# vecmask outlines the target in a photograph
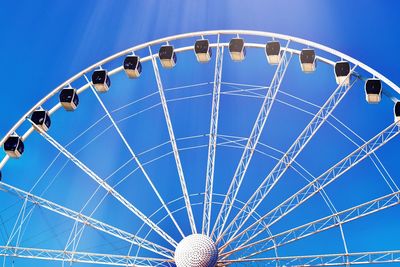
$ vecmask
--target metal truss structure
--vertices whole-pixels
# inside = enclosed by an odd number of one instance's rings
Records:
[[[333,49],[310,41],[290,36],[266,32],[239,30],[215,30],[189,33],[167,37],[135,46],[115,54],[85,69],[61,84],[27,111],[0,141],[1,147],[17,131],[24,131],[19,140],[25,141],[36,131],[61,155],[91,178],[105,195],[91,214],[69,208],[30,190],[23,189],[7,181],[0,181],[0,190],[17,197],[22,204],[7,242],[0,247],[0,254],[5,260],[19,258],[54,261],[71,264],[75,263],[120,266],[174,266],[175,249],[181,239],[197,233],[211,237],[218,247],[218,266],[241,264],[254,266],[345,266],[361,264],[390,263],[400,263],[400,250],[360,252],[349,252],[343,225],[400,205],[400,191],[395,180],[379,158],[377,152],[400,133],[399,121],[386,123],[387,127],[368,140],[364,140],[354,131],[334,116],[334,112],[348,93],[362,81],[372,77],[382,82],[384,95],[396,103],[400,88],[380,73],[355,59]],[[105,131],[98,134],[91,142],[110,128],[115,130],[131,157],[125,165],[119,167],[116,172],[132,161],[136,168],[115,185],[99,175],[75,153],[71,152],[69,146],[33,122],[31,116],[34,111],[51,102],[61,90],[76,83],[78,95],[91,91],[111,124]],[[86,75],[109,65],[115,67],[107,72],[110,77],[124,70],[123,66],[111,65],[124,57],[133,54],[141,54],[140,64],[151,63],[157,88],[157,103],[118,120]],[[152,52],[162,44],[193,42],[194,38],[210,40],[208,52],[215,51],[214,75],[207,82],[174,88],[165,88],[158,64],[159,55]],[[331,90],[321,106],[284,91],[282,84],[293,57],[303,53],[299,47],[316,50],[316,62],[334,66],[338,61],[350,63],[349,73]],[[243,48],[262,49],[266,52],[266,43],[272,40],[282,44],[271,80],[261,86],[223,81],[223,67],[227,52],[232,53],[229,41],[233,37],[240,38],[246,37],[254,42],[245,42]],[[369,158],[392,192],[373,199],[364,200],[338,211],[326,190],[328,186],[360,163]],[[297,161],[302,152],[323,126],[328,124],[355,145],[353,151],[316,177]],[[22,237],[25,228],[36,209],[59,215],[75,224],[64,250],[23,246]],[[161,107],[168,135],[168,141],[137,154],[118,124],[123,120],[154,108]],[[305,127],[285,152],[268,145],[261,139],[266,124],[275,103],[279,103],[312,116]],[[170,102],[209,96],[211,101],[209,128],[207,132],[194,136],[181,137],[174,129],[170,112]],[[258,98],[261,104],[248,136],[237,136],[220,133],[220,99],[226,95],[244,98]],[[282,254],[279,249],[284,246],[339,227],[344,253],[288,256]],[[160,208],[152,213],[141,209],[119,191],[118,185],[136,171],[141,173],[161,204]],[[143,224],[135,234],[95,218],[94,213],[108,194],[136,217]],[[155,180],[145,166],[169,155],[173,158],[180,187],[178,199],[168,201],[157,188]],[[127,255],[108,254],[78,251],[85,226],[130,245]],[[331,213],[310,221],[275,232],[273,226],[316,195],[320,196]],[[207,152],[204,188],[204,192],[190,192],[190,183],[182,165],[182,151],[204,148]],[[238,150],[240,155],[226,193],[220,194],[215,182],[215,172],[217,148],[228,148]],[[260,209],[279,181],[283,180],[289,169],[299,178],[307,183],[267,211]],[[273,167],[262,175],[245,201],[239,200],[239,192],[250,171],[250,166],[256,153],[274,161]],[[208,92],[173,99],[167,99],[169,91],[208,85],[212,85]],[[169,151],[145,161],[141,156],[164,146],[168,147]],[[193,45],[182,45],[174,48],[175,53],[193,51]],[[202,144],[184,146],[185,141],[199,139],[206,136],[207,141]],[[0,164],[0,169],[7,169],[11,154],[5,154]],[[47,111],[50,117],[63,106],[58,102]],[[178,217],[181,211],[189,224],[184,226]],[[294,104],[284,99],[281,94],[302,104]],[[203,199],[199,202],[192,201],[196,195]],[[166,221],[172,222],[174,227],[165,227]],[[196,205],[202,210],[196,215]],[[268,253],[275,253],[270,258]],[[201,218],[195,219],[201,213]]]

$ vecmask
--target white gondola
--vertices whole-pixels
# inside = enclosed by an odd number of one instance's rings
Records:
[[[48,111],[45,110],[40,108],[40,109],[34,111],[31,115],[31,120],[36,126],[44,131],[48,131],[51,125],[51,120]]]
[[[279,63],[280,59],[280,43],[277,41],[271,41],[266,44],[265,52],[269,64],[273,65],[277,65]]]
[[[200,39],[195,42],[194,49],[198,62],[205,63],[206,63],[210,61],[212,56],[212,51],[208,40],[206,39]]]
[[[9,156],[13,158],[17,158],[21,157],[24,151],[24,144],[21,138],[16,134],[11,134],[5,142],[3,146],[4,149],[8,156]]]
[[[245,46],[244,39],[240,38],[234,38],[230,40],[229,45],[229,50],[231,58],[234,61],[238,61],[236,62],[243,61],[245,58],[246,54],[246,50]]]
[[[159,52],[159,56],[161,63],[161,65],[165,68],[172,68],[176,65],[177,59],[176,52],[175,54],[174,47],[171,45],[164,45],[160,47]]]
[[[61,104],[64,108],[64,109],[68,111],[72,111],[76,109],[79,104],[79,97],[77,93],[77,90],[73,88],[65,88],[60,92],[59,99]]]
[[[336,81],[337,84],[349,85],[350,83],[350,66],[349,62],[345,61],[340,61],[335,63],[334,69]]]
[[[303,49],[300,54],[300,60],[302,71],[306,73],[310,73],[315,71],[316,69],[316,55],[314,49]]]
[[[394,113],[395,121],[399,127],[400,125],[400,101],[396,102],[396,103],[394,107]]]
[[[129,78],[138,78],[140,75],[142,71],[142,66],[140,61],[140,57],[135,55],[128,55],[124,60],[123,67],[125,71],[125,72]]]
[[[381,80],[377,79],[368,79],[365,84],[365,87],[366,101],[371,104],[376,104],[380,102],[381,100],[382,89],[382,85]]]
[[[111,81],[108,75],[108,74],[107,70],[104,70],[100,69],[102,70],[97,70],[93,72],[92,77],[92,81],[94,88],[95,86],[96,91],[101,93],[106,92],[108,91],[111,85]]]

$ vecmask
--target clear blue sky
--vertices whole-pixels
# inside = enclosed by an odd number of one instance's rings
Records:
[[[393,0],[387,1],[319,1],[315,0],[251,1],[123,1],[48,1],[7,1],[1,4],[0,15],[1,48],[0,67],[2,97],[0,99],[0,133],[4,134],[30,107],[63,81],[90,65],[123,49],[161,37],[193,31],[220,29],[241,29],[277,32],[303,38],[332,47],[365,63],[399,85],[399,66],[400,28],[399,3]],[[397,242],[400,237],[398,208],[392,208],[359,223],[350,224],[347,229],[350,251],[400,249]],[[380,106],[369,107],[363,99],[362,83],[357,90],[349,94],[342,106],[334,114],[367,140],[392,121],[392,103],[386,99]],[[370,161],[366,161],[340,183],[335,183],[328,190],[339,210],[388,193],[388,189]],[[5,167],[4,174],[5,181],[29,190],[56,154],[55,150],[35,135],[28,141],[26,157]],[[355,148],[332,128],[325,127],[298,160],[316,176]],[[63,249],[73,224],[47,211],[35,210],[21,245]],[[70,163],[67,168],[43,196],[70,207],[79,210],[96,188],[95,184]],[[110,130],[81,154],[81,159],[105,177],[130,157],[115,132]],[[137,151],[143,151],[167,140],[168,136],[162,116],[162,108],[158,108],[136,119],[120,124]],[[55,116],[52,134],[64,144],[104,114],[89,91],[82,97],[82,109],[73,115],[63,113]],[[260,140],[278,149],[285,150],[311,117],[287,113],[284,107],[276,105],[276,110],[271,116],[270,124],[282,127],[265,126],[271,134],[265,133]],[[177,137],[208,133],[209,98],[196,101],[194,106],[188,102],[171,107],[171,115],[175,124]],[[221,125],[221,133],[242,136],[248,135],[260,104],[259,100],[244,100],[226,99],[220,117],[228,122]],[[131,83],[121,74],[115,77],[110,95],[102,96],[112,110],[154,91],[156,85],[152,75],[144,76],[142,80]],[[177,68],[170,72],[162,70],[166,88],[212,80],[213,64],[199,67],[190,53],[179,57]],[[265,84],[262,79],[264,68],[267,77],[272,72],[264,62],[253,69],[261,53],[251,54],[242,67],[230,62],[224,68],[226,81]],[[336,230],[281,250],[283,255],[344,252]],[[149,171],[169,201],[180,194],[174,159],[171,155],[158,164],[149,165]],[[121,192],[149,214],[159,206],[157,202],[141,174],[134,174],[139,178],[130,180],[121,186]],[[131,232],[138,230],[139,221],[110,197],[94,216]],[[85,230],[79,249],[89,251],[128,254],[127,244],[91,230]],[[203,186],[205,149],[182,156],[191,194],[200,192]],[[232,151],[226,148],[220,154],[217,185],[222,193],[227,186],[241,153],[240,149]],[[276,227],[276,232],[326,214],[320,198]],[[256,184],[251,178],[265,175],[275,162],[257,155],[254,160],[241,196],[245,200]],[[311,84],[311,76],[303,77],[296,61],[288,71],[292,75],[283,88],[294,95],[303,96],[299,91]],[[312,93],[303,97],[320,106],[334,87],[333,79],[317,76]],[[400,142],[395,139],[378,155],[397,183],[399,173],[396,153]],[[273,195],[277,200],[269,202],[262,208],[267,210],[282,197],[303,185],[292,171]],[[5,218],[10,218],[0,241],[6,242],[6,231],[10,232],[22,202],[1,214]],[[38,188],[37,195],[43,191],[64,163],[64,159],[60,157]],[[70,150],[75,152],[110,123],[105,120]],[[121,119],[153,103],[149,102],[114,115]],[[15,198],[1,192],[0,197],[7,207],[15,202]],[[114,184],[132,169],[127,168],[109,181]],[[103,195],[98,194],[88,207],[88,214]],[[327,66],[321,66],[320,75],[333,74]],[[164,223],[173,236],[178,237],[171,223]],[[185,93],[170,93],[166,98],[183,97]],[[15,266],[26,266],[29,261],[17,260]],[[151,64],[144,67],[144,73],[152,73]],[[143,156],[143,162],[159,154]],[[179,214],[180,221],[185,222],[184,214]],[[208,92],[209,86],[197,92]],[[142,201],[151,194],[152,200]],[[241,74],[246,67],[251,71]],[[63,230],[47,230],[53,227]],[[165,174],[169,179],[160,179]],[[183,141],[177,145],[187,145]]]

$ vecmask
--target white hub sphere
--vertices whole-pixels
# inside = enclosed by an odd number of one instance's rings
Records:
[[[180,241],[176,248],[174,257],[177,267],[213,267],[216,265],[218,257],[218,251],[212,239],[206,235],[198,234],[194,234],[186,237]]]

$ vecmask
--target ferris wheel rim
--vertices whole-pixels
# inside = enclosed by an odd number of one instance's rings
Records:
[[[27,111],[11,128],[3,137],[0,141],[0,147],[3,145],[7,138],[17,130],[31,113],[44,104],[49,99],[61,90],[89,72],[105,64],[118,58],[129,54],[138,50],[144,49],[155,45],[182,39],[207,36],[230,35],[241,35],[256,36],[284,40],[291,42],[297,43],[324,51],[337,57],[352,63],[359,68],[363,69],[375,77],[379,79],[397,93],[400,94],[400,88],[393,82],[382,74],[367,65],[348,55],[324,45],[305,39],[288,35],[264,31],[242,30],[212,30],[208,31],[199,31],[173,35],[166,37],[164,37],[147,42],[125,49],[95,63],[71,77],[52,90]],[[4,166],[9,156],[5,156],[0,164],[0,169]],[[187,46],[184,51],[191,49],[194,46]],[[152,57],[159,57],[155,53]],[[329,59],[324,62],[329,64]],[[318,57],[324,61],[322,57]],[[56,104],[53,108],[57,106]]]

